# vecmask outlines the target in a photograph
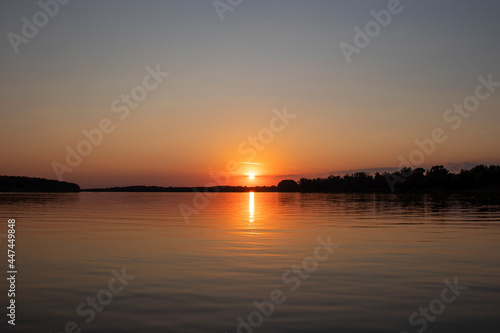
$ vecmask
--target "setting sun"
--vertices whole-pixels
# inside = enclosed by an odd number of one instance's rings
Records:
[[[254,173],[250,173],[248,176],[248,178],[252,180],[253,179],[255,179],[255,174]]]

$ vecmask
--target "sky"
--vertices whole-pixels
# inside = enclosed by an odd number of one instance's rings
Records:
[[[455,171],[478,164],[500,164],[500,82],[500,42],[500,3],[496,0],[473,1],[447,0],[356,1],[290,0],[228,0],[128,1],[102,0],[42,1],[9,0],[1,3],[0,20],[0,103],[0,174],[50,178],[79,183],[82,188],[137,185],[200,186],[219,181],[235,185],[275,185],[282,179],[296,179],[363,170],[371,172],[396,169],[403,165],[428,168],[440,163]],[[466,111],[452,108],[468,102]]]

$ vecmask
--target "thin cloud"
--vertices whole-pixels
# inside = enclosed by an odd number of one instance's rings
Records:
[[[263,165],[262,163],[252,162],[240,162],[238,163],[244,164],[259,165]]]
[[[328,175],[338,175],[353,174],[359,172],[363,172],[371,174],[388,172],[393,172],[398,171],[401,169],[398,167],[378,167],[376,168],[370,168],[352,169],[329,171]]]

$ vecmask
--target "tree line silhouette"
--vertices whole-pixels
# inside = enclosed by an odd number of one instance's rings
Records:
[[[340,177],[331,175],[326,178],[317,178],[313,179],[301,178],[298,182],[289,179],[281,181],[278,185],[278,191],[283,192],[417,192],[432,191],[446,192],[477,191],[500,192],[500,165],[478,165],[469,170],[462,169],[459,173],[451,173],[442,165],[436,165],[427,170],[420,168],[415,169],[407,168],[392,173],[386,172],[373,175],[363,172],[358,172]]]
[[[109,188],[87,189],[82,191],[127,192],[189,192],[193,191],[204,192],[247,192],[251,191],[260,192],[333,192],[340,193],[363,192],[480,192],[500,192],[500,165],[479,165],[467,170],[462,169],[459,173],[451,173],[443,165],[436,165],[427,170],[420,168],[415,169],[404,168],[396,172],[385,172],[372,175],[365,172],[358,172],[341,176],[330,175],[326,178],[316,178],[312,179],[302,178],[298,181],[287,179],[279,182],[278,186],[257,186],[253,187],[241,186],[187,187],[130,186]],[[0,176],[0,192],[77,192],[81,191],[77,184],[39,178],[12,176]]]
[[[46,179],[42,178],[38,178],[15,176],[0,176],[0,192],[79,192],[80,190],[79,185],[72,183]]]

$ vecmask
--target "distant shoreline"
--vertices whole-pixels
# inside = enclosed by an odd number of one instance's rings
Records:
[[[49,179],[17,176],[0,176],[0,192],[8,193],[19,192],[41,193],[90,192],[197,192],[204,193],[227,192],[284,192],[307,193],[428,193],[451,194],[455,193],[470,194],[476,193],[487,194],[500,194],[500,166],[494,165],[489,166],[479,165],[469,170],[461,170],[459,174],[451,173],[441,165],[437,165],[426,171],[422,168],[413,169],[407,168],[391,173],[377,173],[373,175],[362,172],[341,176],[332,176],[314,179],[302,178],[297,182],[291,179],[281,180],[277,186],[231,186],[195,187],[178,187],[146,186],[142,185],[119,187],[81,189],[78,184]]]
[[[148,186],[127,186],[125,187],[102,188],[86,189],[82,189],[81,192],[193,192],[195,191],[211,193],[220,192],[278,192],[278,186],[258,186],[254,187],[240,186],[229,186],[207,187],[170,187]]]
[[[452,191],[438,188],[417,191],[397,192],[391,192],[390,190],[382,191],[368,191],[364,190],[352,191],[280,191],[277,186],[263,187],[228,186],[216,188],[217,187],[167,187],[145,186],[115,187],[111,188],[81,189],[81,192],[112,192],[116,193],[120,192],[133,193],[184,193],[188,192],[215,193],[240,193],[251,192],[274,193],[311,193],[366,194],[500,194],[500,186],[496,185],[492,185],[482,187]]]

